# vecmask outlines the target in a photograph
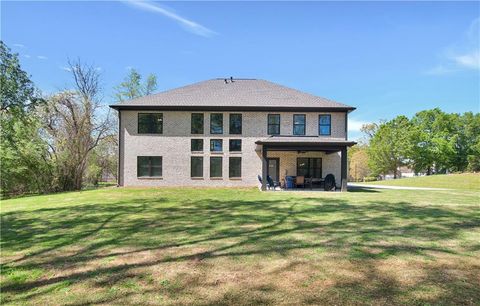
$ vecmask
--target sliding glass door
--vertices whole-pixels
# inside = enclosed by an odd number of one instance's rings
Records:
[[[302,176],[314,178],[322,178],[322,158],[297,158],[297,176]]]

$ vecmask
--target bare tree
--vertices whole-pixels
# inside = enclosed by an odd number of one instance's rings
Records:
[[[56,161],[59,187],[63,190],[77,190],[81,189],[89,155],[100,142],[111,134],[110,113],[103,111],[99,96],[101,91],[101,87],[99,82],[100,76],[98,71],[94,66],[85,64],[78,60],[69,64],[74,82],[74,89],[57,93],[49,99],[44,110],[46,132],[49,137],[49,143],[52,156]]]

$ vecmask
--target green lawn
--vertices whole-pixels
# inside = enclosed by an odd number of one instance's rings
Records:
[[[418,177],[397,179],[395,180],[378,181],[362,183],[363,184],[395,186],[418,187],[443,188],[454,189],[463,189],[476,190],[480,189],[480,173],[465,173],[461,174],[438,175],[426,176],[422,176]]]
[[[344,193],[306,192],[260,192],[254,189],[148,189],[107,188],[98,190],[4,200],[1,204],[1,304],[57,305],[120,304],[142,305],[147,304],[243,305],[247,304],[402,305],[408,304],[427,305],[477,305],[480,300],[480,194],[478,190],[436,191],[382,190],[360,190]]]

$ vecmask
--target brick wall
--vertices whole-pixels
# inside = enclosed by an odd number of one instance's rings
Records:
[[[255,144],[256,141],[267,136],[267,114],[276,112],[242,112],[242,135],[228,135],[229,119],[229,112],[223,112],[224,133],[220,135],[216,134],[210,134],[210,112],[204,112],[204,135],[191,135],[191,112],[163,111],[163,134],[147,135],[138,135],[137,126],[138,111],[121,111],[121,137],[120,184],[124,186],[258,186],[257,174],[261,174],[261,147]],[[137,178],[137,156],[163,156],[163,173],[162,178]],[[320,154],[323,159],[323,174],[333,173],[339,185],[340,173],[340,155],[309,152],[307,154]],[[345,113],[331,113],[332,126],[331,131],[331,136],[321,136],[327,139],[345,139]],[[204,156],[204,179],[191,179],[190,174],[190,156]],[[221,156],[223,160],[223,179],[210,179],[209,174],[210,156]],[[228,158],[231,156],[242,157],[242,179],[229,179]],[[281,135],[292,135],[293,129],[293,112],[277,112],[281,117]],[[306,113],[306,136],[318,135],[318,113]],[[284,163],[286,171],[296,171],[296,152],[285,152],[285,161],[280,160],[280,168]],[[204,152],[200,154],[191,154],[191,138],[199,138],[204,139]],[[223,139],[223,153],[213,153],[209,151],[210,139]],[[229,139],[242,139],[242,153],[229,152],[228,147]],[[295,160],[295,167],[291,162]]]

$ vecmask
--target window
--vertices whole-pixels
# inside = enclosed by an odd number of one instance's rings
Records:
[[[293,134],[296,135],[305,135],[305,126],[306,116],[303,114],[297,114],[293,115]]]
[[[331,135],[331,115],[329,114],[325,114],[327,115],[319,115],[319,135]]]
[[[241,151],[241,143],[242,143],[240,139],[230,139],[229,142],[229,151],[238,152],[236,151]]]
[[[191,139],[191,151],[203,151],[203,139]]]
[[[137,156],[137,177],[161,177],[162,175],[162,157],[158,156]]]
[[[242,114],[230,114],[229,121],[229,133],[232,134],[242,134]]]
[[[280,114],[269,114],[268,117],[268,124],[267,131],[268,135],[279,135],[280,133]]]
[[[230,157],[229,160],[229,177],[232,178],[240,178],[241,176],[241,157]]]
[[[211,139],[210,142],[210,151],[213,152],[222,152],[223,150],[223,143],[222,139]]]
[[[223,134],[223,114],[219,113],[212,113],[210,116],[210,133],[213,134]]]
[[[213,178],[221,178],[222,176],[222,157],[210,157],[210,177]]]
[[[191,158],[191,176],[192,178],[197,177],[203,177],[203,157],[193,156]]]
[[[298,176],[302,176],[316,178],[322,178],[322,159],[320,158],[297,158],[297,174]]]
[[[161,113],[139,113],[138,116],[138,133],[141,134],[162,134],[163,132],[163,114]]]
[[[203,134],[204,132],[204,114],[200,113],[192,113],[191,116],[191,134]]]

